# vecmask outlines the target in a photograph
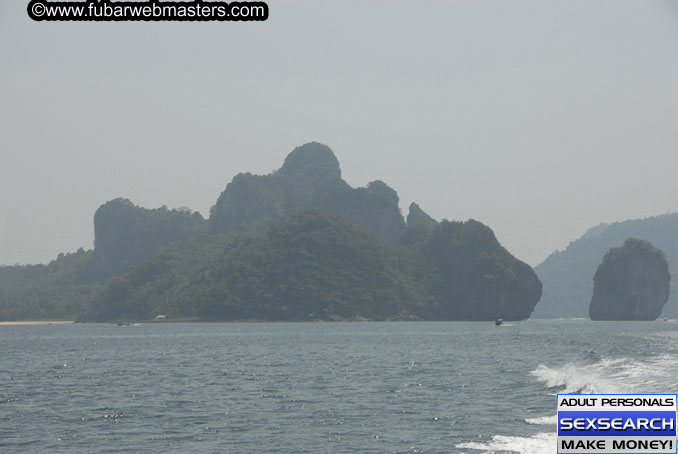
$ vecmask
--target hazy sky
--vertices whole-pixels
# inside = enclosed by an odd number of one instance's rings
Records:
[[[438,219],[477,219],[489,225],[512,254],[534,265],[596,224],[678,211],[678,2],[674,1],[304,1],[269,1],[269,21],[246,23],[35,23],[27,17],[25,0],[2,1],[0,10],[0,264],[48,262],[60,252],[93,247],[93,212],[105,201],[123,196],[144,207],[191,207],[205,215],[231,178],[240,171],[267,173],[279,167],[286,154],[296,146],[316,139],[332,147],[340,161],[345,179],[356,187],[380,178],[398,191],[403,214],[412,200]]]

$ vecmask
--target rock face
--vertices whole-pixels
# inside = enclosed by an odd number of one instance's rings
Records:
[[[339,162],[330,148],[316,141],[298,147],[289,154],[279,170],[267,175],[238,174],[227,186],[218,199],[210,214],[210,232],[215,233],[227,233],[254,222],[265,220],[275,220],[311,209],[339,216],[360,227],[379,239],[393,245],[405,231],[405,222],[398,206],[397,192],[381,181],[370,182],[367,187],[354,189],[342,179]]]
[[[437,221],[436,221],[430,216],[422,210],[418,204],[412,202],[409,207],[409,210],[407,218],[407,224],[408,228],[411,228],[418,224],[433,228],[437,225]]]
[[[564,251],[555,252],[534,269],[544,285],[544,293],[531,318],[586,317],[593,292],[591,279],[609,249],[621,245],[629,237],[646,240],[664,252],[669,263],[669,274],[676,275],[675,267],[678,262],[678,242],[675,237],[678,230],[678,213],[657,216],[599,225],[591,228],[581,237],[571,242]],[[674,279],[671,285],[671,295],[661,314],[661,317],[678,318],[678,280]]]
[[[94,265],[95,271],[100,280],[125,272],[130,267],[150,257],[155,250],[174,241],[183,240],[205,231],[205,221],[199,213],[188,210],[170,210],[165,207],[154,209],[146,209],[135,205],[127,199],[118,198],[110,201],[99,207],[94,216],[95,240]]]
[[[420,208],[418,204],[412,202],[410,205],[407,220],[407,228],[405,233],[399,240],[398,244],[402,246],[409,247],[429,236],[438,224],[438,222],[431,217]]]
[[[670,287],[670,275],[668,271],[668,264],[662,252],[647,241],[628,238],[622,247],[610,249],[595,273],[593,297],[589,309],[589,315],[592,320],[655,320],[660,314],[669,297]]]
[[[531,267],[517,259],[501,246],[490,228],[475,220],[463,222],[444,221],[437,225],[428,238],[416,242],[411,248],[420,252],[419,278],[430,295],[434,297],[433,320],[494,320],[501,318],[508,320],[522,320],[528,318],[541,296],[542,284]]]

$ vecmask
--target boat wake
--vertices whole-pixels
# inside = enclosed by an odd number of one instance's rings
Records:
[[[678,369],[678,355],[672,354],[666,354],[641,360],[626,358],[613,359],[609,358],[603,358],[592,364],[585,365],[570,363],[557,367],[550,367],[542,364],[529,373],[548,388],[552,388],[553,394],[560,393],[662,393],[671,392],[678,387],[678,375],[673,372]]]
[[[569,363],[554,367],[541,364],[529,374],[542,383],[552,395],[560,393],[674,393],[678,388],[678,355],[674,354],[667,354],[639,360],[628,358],[603,358],[591,364]],[[457,448],[474,450],[486,453],[511,452],[523,454],[551,454],[555,451],[557,418],[555,414],[545,416],[525,419],[526,424],[542,426],[553,426],[553,430],[523,437],[496,435],[486,442],[471,442],[458,444]]]
[[[510,452],[525,454],[553,454],[556,446],[556,431],[547,433],[539,433],[529,437],[522,437],[495,435],[487,442],[471,442],[458,444],[456,448],[482,451],[487,453]]]
[[[557,425],[557,415],[553,415],[549,416],[546,416],[533,418],[529,418],[525,419],[525,422],[529,424],[538,425],[553,425],[553,426]]]

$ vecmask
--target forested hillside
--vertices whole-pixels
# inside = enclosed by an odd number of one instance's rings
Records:
[[[296,148],[286,158],[281,168],[267,175],[237,174],[218,198],[207,219],[189,209],[143,208],[121,197],[105,203],[94,213],[95,249],[62,256],[48,265],[0,268],[0,319],[77,318],[81,321],[149,320],[163,314],[168,319],[220,320],[378,320],[395,319],[462,320],[526,319],[541,295],[541,284],[532,269],[502,248],[490,228],[478,222],[437,222],[412,202],[406,221],[400,211],[398,193],[378,179],[362,188],[353,188],[342,179],[339,163],[330,147],[314,142]]]

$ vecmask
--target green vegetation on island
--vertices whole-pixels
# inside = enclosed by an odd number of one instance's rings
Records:
[[[93,251],[81,250],[71,254],[60,254],[58,258],[48,264],[0,267],[0,321],[33,320],[73,320],[85,311],[98,287],[93,272]]]
[[[0,271],[0,283],[14,279],[0,303],[0,317],[25,318],[33,306],[47,309],[30,311],[48,319],[58,313],[77,317],[79,321],[119,321],[150,320],[162,314],[166,319],[219,320],[493,320],[499,318],[518,320],[528,318],[541,295],[541,283],[531,268],[514,257],[499,244],[490,228],[478,222],[437,222],[413,202],[406,221],[398,208],[398,193],[379,180],[363,188],[353,188],[342,179],[338,161],[328,146],[313,142],[294,149],[280,169],[268,175],[239,174],[227,186],[210,212],[209,221],[189,210],[144,209],[125,199],[116,199],[101,206],[95,214],[95,249],[62,258],[45,267],[69,271],[47,273],[40,267],[6,267]],[[36,280],[41,287],[29,285],[31,273],[41,273]],[[51,306],[40,302],[56,294]],[[37,297],[34,288],[45,289]]]
[[[383,320],[389,319],[464,320],[524,319],[528,317],[539,297],[541,285],[530,267],[514,258],[499,245],[490,229],[476,221],[441,223],[409,248],[390,246],[341,218],[314,211],[305,211],[275,223],[262,235],[237,234],[198,237],[162,250],[121,277],[112,279],[95,298],[91,310],[81,316],[79,321],[98,321],[150,319],[159,314],[172,318],[210,320],[336,320],[358,319]]]
[[[264,235],[237,234],[198,237],[162,250],[150,260],[132,268],[128,273],[109,282],[95,299],[91,311],[83,315],[81,321],[149,319],[161,314],[174,318],[194,318],[206,320],[298,320],[362,318],[373,319],[397,318],[417,296],[397,266],[396,251],[342,219],[318,212],[303,212],[273,224]]]

